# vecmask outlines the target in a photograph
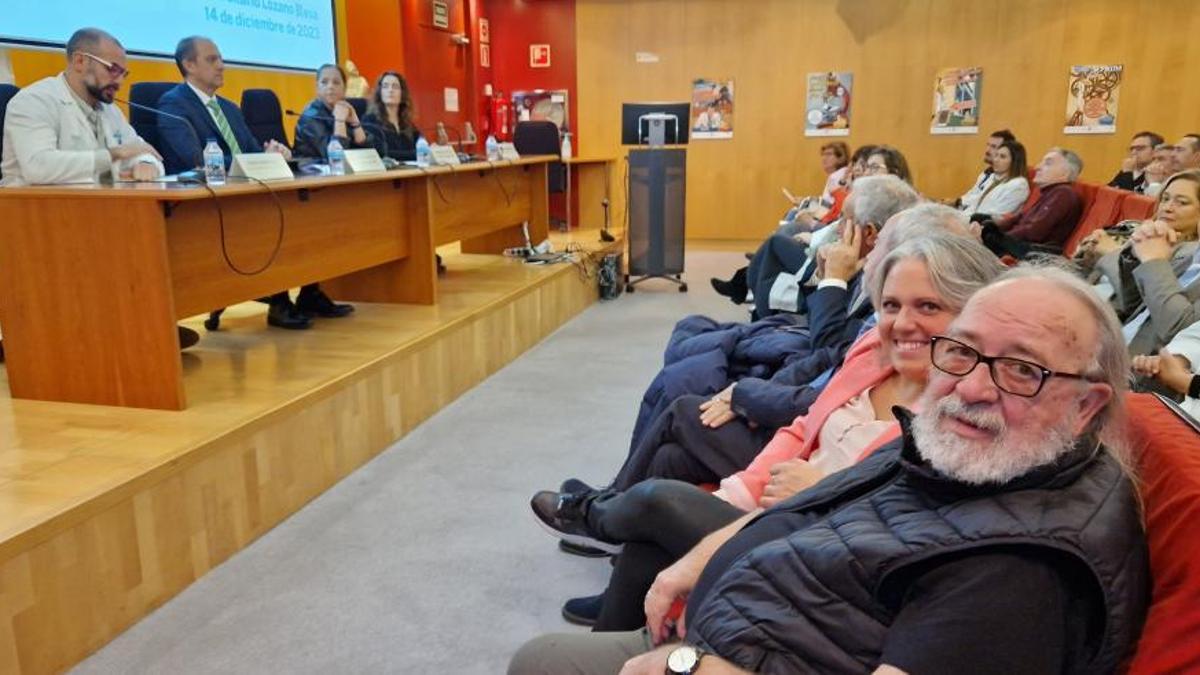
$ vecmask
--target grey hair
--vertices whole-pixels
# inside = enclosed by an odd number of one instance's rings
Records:
[[[855,180],[847,200],[847,205],[851,209],[854,222],[859,225],[870,224],[880,228],[895,214],[912,206],[918,202],[919,196],[913,188],[895,175],[863,177]]]
[[[98,28],[86,27],[75,31],[68,40],[66,44],[66,55],[69,60],[77,52],[83,50],[95,50],[103,41],[110,41],[121,47],[120,42],[110,34]]]
[[[1083,374],[1088,380],[1104,383],[1111,388],[1113,395],[1107,404],[1090,422],[1086,433],[1098,435],[1127,470],[1132,466],[1129,456],[1125,434],[1124,399],[1127,392],[1130,369],[1130,359],[1119,320],[1109,303],[1102,299],[1086,281],[1073,272],[1068,262],[1044,257],[1011,268],[997,279],[996,283],[1020,279],[1040,279],[1051,283],[1075,297],[1091,314],[1098,333],[1098,344],[1089,364]]]
[[[880,309],[883,290],[887,277],[899,262],[909,259],[919,260],[925,263],[930,282],[950,312],[958,313],[975,292],[1003,273],[1006,269],[993,253],[973,238],[941,230],[933,230],[907,239],[884,257],[872,278],[869,293],[875,308]]]
[[[1057,153],[1064,158],[1068,166],[1068,178],[1069,182],[1075,182],[1081,174],[1084,166],[1082,158],[1076,153],[1068,149],[1056,147],[1051,150]]]
[[[942,233],[969,235],[969,228],[966,214],[949,206],[929,202],[925,202],[899,212],[886,222],[871,252],[867,255],[864,266],[864,280],[868,289],[874,285],[874,278],[880,264],[887,255],[900,244],[914,237]]]

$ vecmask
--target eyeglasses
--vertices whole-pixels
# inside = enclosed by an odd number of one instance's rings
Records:
[[[129,77],[130,73],[128,69],[118,64],[108,61],[88,52],[81,52],[81,54],[95,61],[105,67],[113,78]]]
[[[878,173],[887,173],[888,169],[886,165],[866,164],[864,167],[864,172],[873,174]]]
[[[932,336],[931,341],[931,361],[934,366],[945,373],[959,377],[966,377],[981,363],[987,364],[993,382],[1001,390],[1014,395],[1029,398],[1037,396],[1049,378],[1054,376],[1073,379],[1086,380],[1085,375],[1052,371],[1036,363],[1019,359],[1006,357],[985,356],[975,349],[959,341],[943,336]]]

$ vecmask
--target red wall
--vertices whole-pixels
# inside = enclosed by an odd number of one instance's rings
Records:
[[[404,71],[404,56],[400,4],[397,0],[353,0],[347,3],[345,22],[349,52],[341,55],[342,60],[348,58],[354,61],[360,72],[372,86],[380,73],[389,70]]]
[[[515,90],[549,89],[566,89],[569,93],[569,128],[573,131],[577,128],[575,8],[575,0],[485,0],[485,14],[490,20],[492,70],[490,82],[508,96]],[[529,63],[529,44],[551,44],[551,68],[530,68]],[[577,156],[586,140],[572,135],[573,151]]]
[[[455,129],[462,130],[464,122],[469,119],[476,124],[473,113],[476,99],[471,80],[471,64],[475,40],[469,46],[459,46],[450,41],[453,34],[467,32],[466,0],[447,0],[450,10],[450,25],[448,29],[435,28],[432,24],[432,3],[428,0],[405,0],[401,3],[405,73],[411,87],[415,110],[414,119],[419,128],[428,136],[433,137],[436,123],[440,121]],[[457,88],[459,96],[459,112],[446,112],[444,106],[444,90],[447,86]],[[448,130],[451,142],[457,139],[453,130]]]

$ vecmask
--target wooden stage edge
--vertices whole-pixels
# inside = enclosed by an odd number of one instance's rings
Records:
[[[265,327],[265,306],[251,303],[229,308],[219,332],[205,334],[198,317],[183,322],[201,332],[202,341],[182,356],[189,408],[179,412],[17,400],[7,396],[7,373],[0,373],[0,566],[0,672],[49,673],[69,668],[397,441],[429,417],[520,355],[597,300],[596,284],[573,265],[533,266],[495,256],[461,254],[442,248],[449,272],[440,284],[437,306],[360,304],[352,318],[319,321],[313,330],[292,332]],[[590,250],[600,249],[593,230],[573,235]]]

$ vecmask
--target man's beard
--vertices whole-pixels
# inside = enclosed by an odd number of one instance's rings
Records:
[[[1038,467],[1050,464],[1073,447],[1075,440],[1072,429],[1076,428],[1079,413],[1074,410],[1065,411],[1054,426],[1040,433],[1023,433],[1008,428],[999,410],[986,410],[987,406],[965,404],[955,392],[936,401],[922,400],[923,412],[915,417],[911,430],[919,453],[938,472],[960,482],[976,485],[1006,483]],[[942,426],[939,422],[951,416],[960,418],[993,434],[991,440],[966,439]]]
[[[91,96],[99,101],[108,104],[112,104],[118,89],[117,85],[109,85],[105,87],[100,87],[90,83],[85,83],[86,89]]]

